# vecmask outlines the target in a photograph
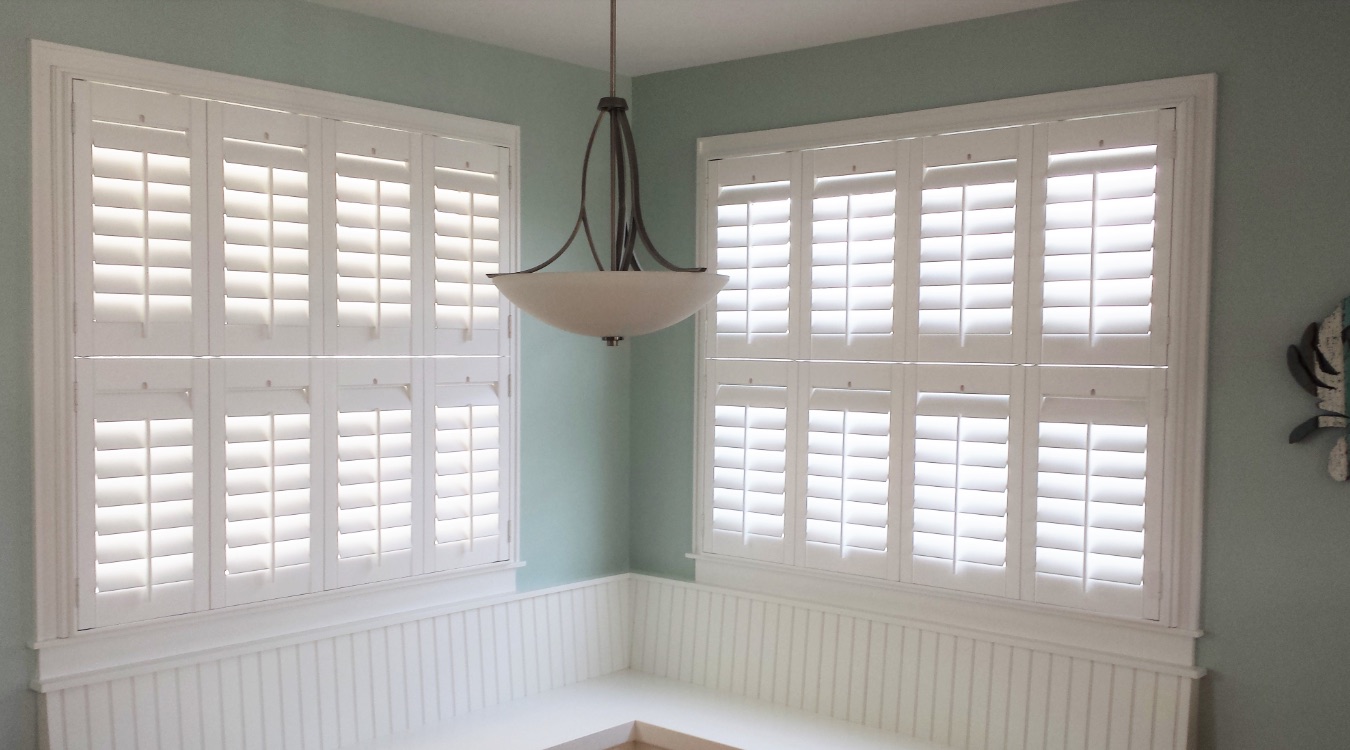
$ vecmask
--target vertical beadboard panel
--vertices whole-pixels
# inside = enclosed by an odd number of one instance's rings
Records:
[[[1070,750],[1185,750],[1192,732],[1196,680],[1185,677],[874,617],[692,584],[635,576],[516,597],[496,604],[239,653],[52,691],[43,700],[46,734],[53,749],[324,750],[425,726],[474,710],[627,668],[806,710],[967,750],[1025,749]]]
[[[697,584],[635,576],[632,583],[631,669],[813,712],[966,750],[1185,750],[1193,723],[1194,679],[1049,651],[1035,644],[1016,644],[897,622],[864,614],[784,601]]]
[[[462,713],[630,667],[632,618],[648,589],[674,603],[673,589],[647,586],[635,597],[628,591],[633,582],[624,576],[546,592],[523,594],[500,603],[314,639],[288,643],[51,691],[44,695],[44,727],[52,750],[325,750],[434,724]],[[653,632],[652,647],[668,645],[672,630],[665,626]],[[682,656],[677,648],[668,662],[664,668],[678,670]],[[679,592],[693,601],[693,591]]]

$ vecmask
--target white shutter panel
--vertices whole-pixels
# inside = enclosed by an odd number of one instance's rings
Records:
[[[787,498],[790,458],[794,453],[789,439],[796,416],[788,406],[795,397],[793,369],[788,363],[768,362],[721,361],[712,367],[710,437],[704,437],[710,454],[704,458],[711,470],[707,475],[705,537],[709,542],[709,552],[775,562],[789,562],[790,546],[786,542],[790,537]]]
[[[80,570],[79,627],[88,628],[149,619],[193,611],[207,606],[207,523],[206,364],[181,360],[109,360],[81,360],[77,373],[81,412],[78,459],[81,464],[78,509]]]
[[[292,359],[227,359],[214,362],[213,388],[219,387],[221,410],[215,438],[221,452],[212,487],[218,528],[223,534],[223,565],[217,564],[216,606],[227,606],[306,593],[322,588],[314,530],[323,527],[316,505],[319,493],[313,491],[322,475],[322,461],[316,459],[322,445],[323,413],[312,362]]]
[[[714,258],[710,260],[717,272],[731,279],[716,298],[716,344],[714,356],[728,357],[788,358],[791,354],[791,269],[792,207],[791,156],[779,154],[718,160],[711,163],[709,172]]]
[[[205,299],[205,103],[199,100],[142,90],[75,81],[74,193],[77,247],[77,318],[79,322],[78,353],[97,355],[173,355],[204,354],[207,338]]]
[[[322,353],[322,327],[310,322],[322,319],[320,201],[321,178],[320,119],[269,110],[212,102],[208,106],[212,127],[211,186],[213,230],[212,247],[213,296],[223,300],[223,315],[217,310],[213,320],[213,351],[229,355],[298,354]]]
[[[1016,286],[1018,249],[1024,241],[1018,234],[1018,196],[1029,187],[1018,175],[1023,154],[1030,155],[1030,128],[1007,128],[922,138],[922,184],[918,212],[919,279],[918,284],[918,361],[1017,362],[1022,332],[1013,315],[1022,293]]]
[[[1009,436],[1018,434],[1011,416],[1018,413],[1023,379],[1019,368],[1004,367],[919,366],[916,376],[912,495],[908,503],[912,509],[912,554],[910,578],[912,582],[995,595],[1016,596],[1017,575],[1008,573],[1017,555],[1017,528],[1008,495],[1015,482],[1009,467],[1017,466],[1020,452]]]
[[[1046,189],[1043,279],[1041,287],[1041,361],[1050,363],[1165,364],[1166,352],[1165,330],[1172,160],[1173,112],[1168,110],[1052,123],[1048,127],[1049,150]]]
[[[422,235],[412,230],[421,223],[421,204],[413,200],[415,174],[421,180],[413,166],[414,150],[421,143],[409,132],[342,122],[330,123],[335,153],[334,172],[335,220],[332,225],[334,254],[336,353],[344,355],[411,354],[416,305],[412,277]]]
[[[806,450],[804,472],[805,529],[802,562],[809,567],[875,577],[893,577],[891,497],[893,487],[890,478],[892,437],[893,369],[882,365],[808,365],[809,386],[806,397]]]
[[[511,508],[508,481],[510,474],[507,446],[509,424],[504,379],[504,360],[490,359],[437,360],[430,365],[434,373],[434,400],[431,417],[434,434],[434,515],[433,526],[434,570],[445,570],[508,560],[507,525]]]
[[[336,568],[328,582],[330,588],[404,577],[421,571],[415,563],[414,522],[418,517],[424,490],[420,469],[425,440],[412,440],[421,433],[422,417],[417,406],[422,377],[409,361],[344,361],[337,364],[337,414],[334,469],[335,533],[329,537],[336,545]]]
[[[504,351],[505,315],[502,310],[503,302],[487,275],[508,271],[501,248],[509,245],[504,234],[510,227],[505,189],[509,173],[509,154],[505,148],[429,136],[424,140],[426,152],[435,156],[427,161],[432,173],[428,182],[433,193],[434,253],[426,253],[430,265],[426,276],[433,281],[434,312],[432,354],[495,354]]]
[[[899,360],[895,296],[897,175],[901,148],[908,155],[908,142],[890,142],[804,152],[808,173],[812,175],[812,241],[810,279],[810,358],[818,359]]]
[[[1161,371],[1041,368],[1036,426],[1028,425],[1027,443],[1039,445],[1034,486],[1028,481],[1028,494],[1035,493],[1035,560],[1032,569],[1035,601],[1132,617],[1158,618],[1158,598],[1161,432],[1165,374]]]

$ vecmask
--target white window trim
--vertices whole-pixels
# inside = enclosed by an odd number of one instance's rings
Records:
[[[34,40],[31,47],[32,159],[32,278],[34,501],[36,614],[34,647],[40,651],[38,681],[51,674],[97,668],[108,659],[108,651],[124,650],[118,664],[138,654],[143,661],[227,646],[243,639],[284,638],[335,622],[365,620],[424,608],[429,599],[442,602],[514,592],[519,561],[519,533],[510,533],[508,561],[363,586],[81,632],[76,632],[75,477],[68,467],[75,466],[73,251],[73,227],[70,218],[71,163],[67,147],[74,120],[69,104],[74,79],[85,79],[366,123],[506,147],[512,154],[508,184],[519,186],[520,127],[242,77],[153,62]],[[513,383],[518,380],[519,338],[511,336],[505,350]],[[511,235],[519,238],[519,189],[511,188]],[[507,480],[512,500],[510,519],[519,519],[518,472]],[[245,615],[248,632],[231,634],[228,623]],[[511,409],[510,433],[518,434],[518,409]],[[515,246],[507,249],[514,264]]]
[[[709,215],[704,194],[711,160],[970,130],[1153,109],[1176,108],[1176,156],[1167,385],[1166,455],[1163,471],[1164,522],[1161,546],[1169,561],[1162,580],[1162,613],[1157,623],[1084,613],[1036,603],[981,597],[900,582],[863,580],[850,576],[712,554],[705,548],[705,499],[696,491],[693,527],[697,581],[869,610],[892,610],[953,625],[978,623],[993,633],[1125,649],[1131,656],[1184,666],[1194,665],[1194,640],[1199,637],[1212,214],[1217,76],[1209,74],[1096,88],[813,125],[702,138],[698,140],[697,161],[699,258],[710,264]],[[696,353],[699,377],[696,436],[705,435],[707,389],[702,386],[715,316],[706,310],[700,313]],[[703,487],[706,451],[697,450],[694,487]]]

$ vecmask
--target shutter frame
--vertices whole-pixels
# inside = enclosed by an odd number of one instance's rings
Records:
[[[77,493],[88,501],[79,503],[76,511],[78,575],[83,582],[77,597],[78,629],[86,629],[146,620],[205,609],[209,606],[210,532],[206,487],[209,473],[207,427],[209,418],[206,363],[202,361],[179,361],[119,359],[103,360],[82,359],[76,362],[76,386],[82,408],[77,416]],[[144,505],[146,515],[138,521],[120,518],[108,520],[115,535],[132,522],[146,535],[146,544],[154,543],[151,528],[190,529],[191,572],[189,580],[155,595],[153,551],[147,550],[126,560],[145,560],[151,571],[142,584],[130,586],[111,593],[99,593],[99,553],[96,547],[98,531],[105,520],[99,518],[97,449],[96,422],[146,422],[147,431],[158,420],[190,420],[191,469],[187,473],[191,486],[187,521],[171,527],[155,526],[153,468],[158,459],[152,452],[151,432],[138,446],[121,442],[109,445],[109,450],[143,451],[146,468],[139,474],[116,471],[117,476],[144,476],[149,484],[143,500],[116,506],[128,509]],[[142,589],[147,596],[135,594]]]
[[[797,558],[804,567],[892,580],[898,578],[900,554],[896,543],[900,494],[895,467],[896,443],[905,432],[897,423],[898,395],[903,392],[903,371],[887,365],[865,363],[810,363],[800,365],[805,372],[800,392],[801,426],[798,431],[799,458],[796,462],[799,497],[796,505],[802,527],[797,536]],[[871,501],[848,500],[844,495],[856,495],[863,487],[850,487],[844,474],[855,468],[868,476],[875,492],[876,473],[875,458],[863,455],[883,450],[886,456],[884,509],[850,507],[876,504]],[[848,413],[875,413],[884,406],[888,411],[884,421],[864,418],[859,426],[851,425],[847,415],[839,433],[822,424],[817,430],[811,427],[812,418],[830,418],[825,412],[839,412],[838,406],[846,406]],[[813,519],[819,533],[831,534],[832,524],[839,524],[839,543],[810,540]],[[823,494],[831,494],[837,480],[840,498],[814,497],[810,479],[816,476]],[[845,535],[885,545],[883,551],[846,542]],[[885,531],[879,534],[852,526],[871,526],[884,519]],[[840,457],[841,477],[832,476],[833,457]],[[848,515],[868,515],[874,524],[848,520]],[[831,434],[840,434],[839,452],[833,452]],[[887,436],[880,440],[873,430],[884,423]],[[813,456],[824,468],[812,468]],[[850,437],[856,438],[857,449],[849,445]],[[819,444],[813,448],[810,444],[814,436]]]
[[[906,317],[898,291],[904,288],[905,245],[907,217],[901,201],[910,154],[910,141],[893,141],[878,143],[803,151],[803,237],[798,254],[802,282],[799,300],[806,355],[808,359],[895,360],[903,359]],[[884,296],[889,314],[884,322],[873,312],[874,322],[855,321],[855,317],[880,309]],[[890,214],[883,215],[885,200],[881,196],[890,191]],[[839,326],[833,320],[842,316],[843,332],[825,331]],[[889,254],[881,250],[888,233],[890,242]],[[871,179],[847,180],[853,175],[865,175]],[[855,235],[864,236],[855,247]],[[890,284],[880,283],[888,275]]]
[[[1009,598],[1019,598],[1022,539],[1021,511],[1022,499],[1022,468],[1025,464],[1022,424],[1026,375],[1022,367],[983,367],[956,365],[919,365],[914,367],[910,389],[906,395],[906,416],[915,431],[904,443],[904,525],[905,553],[902,572],[903,580],[919,584]],[[920,429],[913,423],[926,416],[951,416],[954,411],[958,417],[1003,418],[1005,422],[1003,513],[1004,561],[1001,568],[973,563],[960,564],[953,556],[951,564],[945,566],[933,558],[920,558],[915,534],[919,524],[915,521],[918,487],[918,444]],[[1007,401],[1002,407],[978,405],[966,396],[1007,396]],[[926,410],[920,402],[924,394],[951,397],[945,403]],[[961,503],[959,488],[954,487],[952,502],[954,524],[960,523]],[[960,529],[954,527],[953,545],[959,543]],[[955,480],[960,478],[960,469],[954,468]]]
[[[798,367],[786,362],[718,361],[710,376],[708,396],[704,403],[705,445],[702,461],[708,468],[701,482],[705,551],[715,554],[788,564],[794,559],[794,535],[797,523],[793,510],[795,466],[799,452],[792,436],[800,414],[796,406]],[[718,405],[732,410],[748,408],[782,410],[781,480],[782,496],[778,513],[781,519],[781,536],[745,533],[749,503],[747,481],[749,468],[748,422],[742,422],[740,427],[730,426],[731,433],[740,432],[741,449],[740,466],[742,532],[718,528],[718,492],[736,494],[735,487],[719,487],[717,432],[719,428],[717,415]],[[761,510],[760,515],[773,516],[772,510]],[[736,467],[721,467],[733,473]],[[735,509],[723,509],[734,515]],[[772,455],[761,458],[772,460]],[[748,420],[748,411],[742,416]]]
[[[780,153],[720,160],[710,164],[709,173],[709,267],[733,279],[715,298],[710,324],[714,332],[713,357],[795,358],[800,329],[797,294],[801,262],[792,248],[800,246],[801,204],[794,197],[800,178],[800,154]],[[744,206],[744,220],[730,216]],[[743,236],[745,244],[718,245],[736,242],[734,235]],[[756,327],[772,328],[772,332],[755,332]],[[754,221],[760,215],[764,222]]]
[[[1028,448],[1042,445],[1043,402],[1048,398],[1072,398],[1091,406],[1094,401],[1128,400],[1135,403],[1131,420],[1104,420],[1103,425],[1141,419],[1146,422],[1144,476],[1140,503],[1143,507],[1140,580],[1137,591],[1130,593],[1115,585],[1086,586],[1088,571],[1083,569],[1084,584],[1077,592],[1070,590],[1065,579],[1047,582],[1037,558],[1040,493],[1038,484],[1047,466],[1043,457],[1027,461],[1024,479],[1024,532],[1028,541],[1023,562],[1023,585],[1028,599],[1041,603],[1149,620],[1160,618],[1162,517],[1166,512],[1162,500],[1164,423],[1166,407],[1166,371],[1161,369],[1131,369],[1088,367],[1035,368],[1029,379],[1024,443]],[[1063,412],[1045,416],[1064,422]],[[1085,513],[1094,507],[1090,499],[1083,502]]]

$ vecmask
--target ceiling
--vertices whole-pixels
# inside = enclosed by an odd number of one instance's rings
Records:
[[[1066,2],[1072,0],[620,0],[618,12],[618,70],[621,75],[633,76],[828,44]],[[317,3],[599,69],[608,69],[608,3],[603,0],[310,0]]]

